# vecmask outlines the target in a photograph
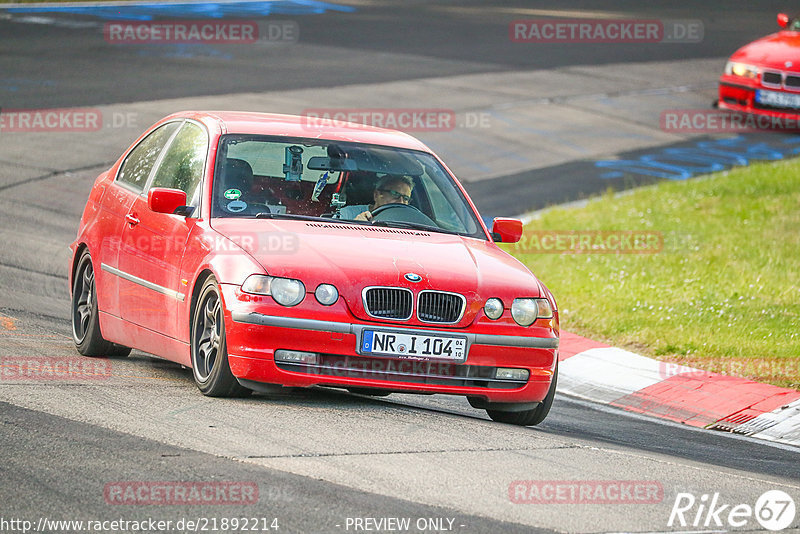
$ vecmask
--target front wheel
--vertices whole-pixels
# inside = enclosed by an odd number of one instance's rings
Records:
[[[222,302],[215,278],[210,276],[204,283],[192,314],[191,333],[191,356],[194,380],[197,386],[204,395],[215,397],[239,397],[249,395],[253,391],[240,385],[231,372],[228,360]]]
[[[71,316],[73,340],[79,353],[86,356],[126,356],[131,352],[130,348],[110,342],[104,339],[100,329],[95,280],[95,275],[91,257],[87,250],[80,257],[73,283],[71,305]]]
[[[488,409],[486,410],[489,416],[493,421],[524,426],[534,426],[540,424],[547,417],[553,402],[555,396],[558,372],[558,367],[556,366],[551,385],[545,398],[537,407],[531,410],[515,411],[516,412]]]

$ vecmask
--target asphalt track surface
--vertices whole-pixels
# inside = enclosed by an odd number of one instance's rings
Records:
[[[726,56],[742,44],[775,30],[774,13],[787,8],[784,2],[759,2],[757,9],[749,1],[712,2],[674,1],[667,6],[647,5],[635,0],[595,2],[567,0],[554,7],[549,2],[508,1],[496,2],[460,1],[389,0],[351,2],[356,11],[344,13],[330,9],[319,15],[298,15],[276,11],[272,19],[297,21],[303,47],[224,47],[220,53],[203,52],[202,47],[171,47],[165,52],[151,45],[125,46],[97,42],[89,32],[45,24],[20,24],[0,20],[0,33],[3,37],[0,69],[3,73],[2,104],[6,108],[82,106],[199,95],[334,86],[355,83],[389,81],[482,72],[498,72],[497,83],[502,83],[502,72],[517,69],[545,69],[574,65],[600,65],[628,61],[651,61]],[[539,44],[534,48],[513,43],[508,39],[509,21],[545,17],[668,19],[699,19],[705,21],[704,39],[699,43],[662,45],[658,43],[567,46],[560,44]],[[107,22],[88,15],[67,16],[73,22]],[[15,18],[26,15],[10,11]],[[60,18],[66,15],[45,14]]]
[[[676,493],[720,494],[727,504],[752,503],[766,490],[783,489],[800,504],[800,473],[797,450],[734,436],[680,427],[563,397],[557,398],[548,420],[535,429],[494,424],[459,398],[398,396],[374,399],[328,390],[295,391],[243,400],[209,400],[197,393],[188,370],[135,351],[129,359],[107,361],[111,372],[97,380],[70,382],[4,379],[0,384],[0,518],[117,519],[258,516],[280,519],[280,532],[354,532],[346,526],[347,517],[453,518],[453,532],[506,532],[713,531],[715,525],[666,526]],[[780,3],[722,2],[672,2],[667,7],[620,1],[559,3],[501,2],[351,2],[354,11],[289,16],[299,23],[303,47],[225,48],[224,57],[197,48],[115,47],[89,38],[75,23],[98,24],[91,15],[53,14],[43,23],[0,18],[0,104],[5,109],[111,105],[157,99],[414,80],[420,78],[579,66],[726,56],[739,45],[774,30],[773,14],[786,6]],[[65,246],[72,240],[92,180],[108,163],[98,146],[73,148],[87,159],[64,173],[56,160],[71,147],[32,146],[28,165],[19,165],[21,147],[7,153],[0,133],[0,231],[5,244],[0,250],[0,358],[42,358],[79,361],[69,339]],[[706,39],[691,46],[509,46],[508,21],[543,16],[570,17],[578,13],[624,18],[702,19]],[[102,497],[106,483],[122,481],[255,481],[260,488],[257,506],[111,506]],[[644,505],[595,504],[513,505],[507,491],[514,480],[652,480],[664,487],[663,501]],[[570,201],[592,192],[581,180],[588,167],[578,161],[569,167],[532,170],[531,175],[552,177],[536,186],[536,203]],[[470,185],[491,207],[498,184],[533,180],[517,174]],[[762,530],[753,519],[744,530]],[[519,209],[537,204],[528,198]]]

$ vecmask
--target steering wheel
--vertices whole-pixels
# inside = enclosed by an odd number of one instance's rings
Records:
[[[371,211],[373,222],[386,220],[421,224],[438,227],[436,223],[416,207],[408,204],[396,203],[389,203],[381,206]]]

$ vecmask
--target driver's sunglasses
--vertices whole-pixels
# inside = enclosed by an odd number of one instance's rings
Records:
[[[401,200],[407,204],[411,201],[411,196],[403,194],[397,191],[389,189],[379,189],[378,191],[385,193],[391,196],[396,199]]]

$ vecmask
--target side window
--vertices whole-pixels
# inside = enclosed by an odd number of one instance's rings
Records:
[[[182,190],[187,193],[187,201],[192,205],[196,205],[198,198],[195,198],[202,180],[208,146],[208,139],[204,130],[194,123],[186,122],[167,149],[155,174],[151,187],[162,187]]]
[[[174,122],[161,126],[150,134],[137,145],[130,153],[121,166],[117,179],[119,181],[131,185],[141,191],[144,187],[153,166],[159,154],[180,123]]]

